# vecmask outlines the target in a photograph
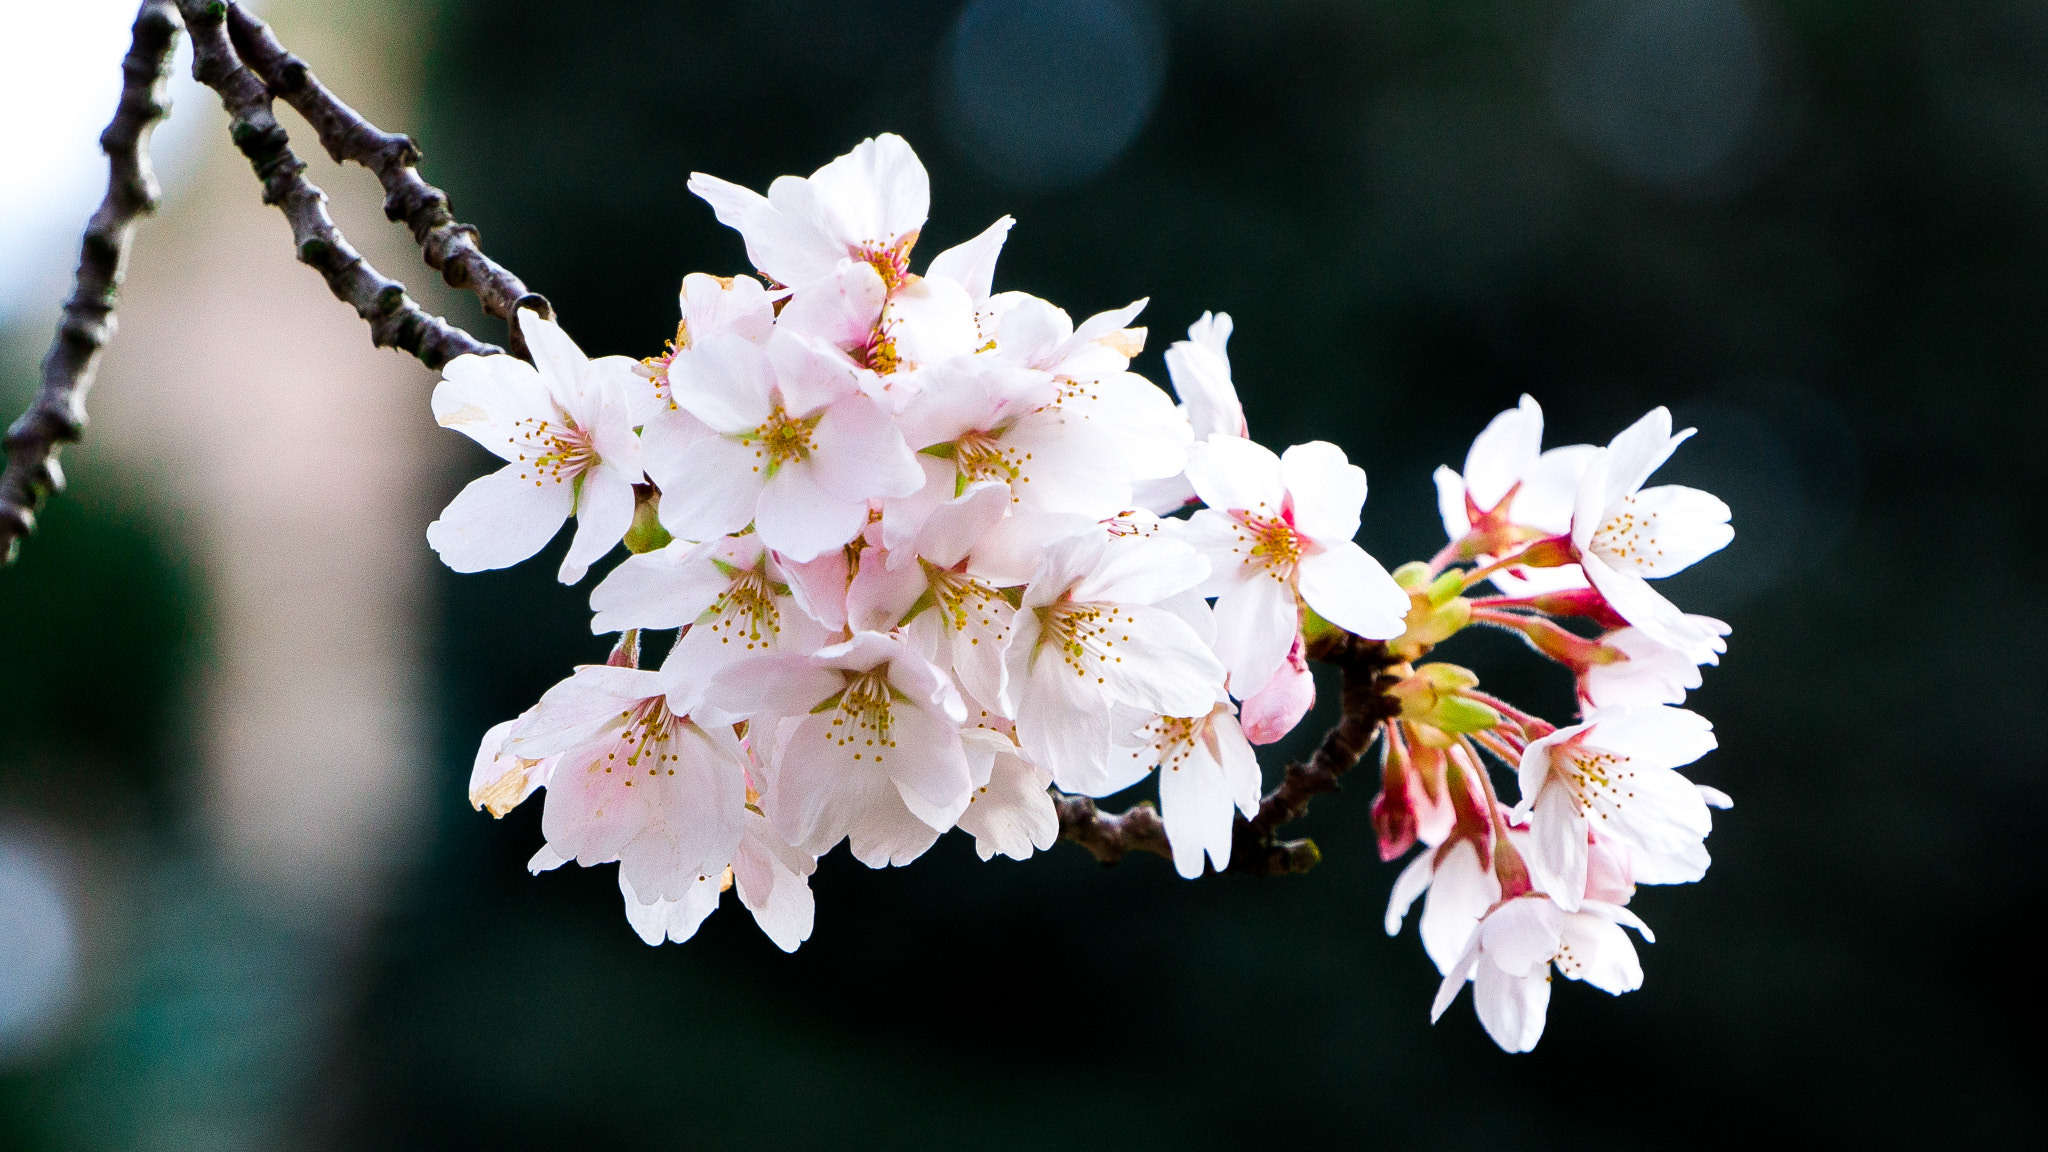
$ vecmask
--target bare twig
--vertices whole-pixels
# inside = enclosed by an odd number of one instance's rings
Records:
[[[263,79],[272,93],[288,102],[314,129],[321,144],[336,162],[353,161],[375,173],[386,193],[384,208],[387,219],[407,224],[428,265],[442,272],[447,285],[473,290],[489,314],[511,324],[519,306],[532,307],[546,315],[551,314],[513,273],[488,258],[480,249],[477,229],[454,220],[447,195],[422,179],[416,168],[422,154],[409,136],[384,132],[328,90],[301,60],[286,49],[265,23],[236,3],[228,3],[228,27],[233,46],[250,69]]]
[[[1316,656],[1343,671],[1342,716],[1306,763],[1289,764],[1280,784],[1262,800],[1258,813],[1249,820],[1240,815],[1234,823],[1230,872],[1270,875],[1307,871],[1321,859],[1312,840],[1278,840],[1281,827],[1305,815],[1312,796],[1340,788],[1339,780],[1369,748],[1383,721],[1398,711],[1398,705],[1383,693],[1394,680],[1383,675],[1396,661],[1381,644],[1344,634],[1325,644]],[[1104,864],[1114,864],[1128,852],[1141,851],[1171,858],[1171,850],[1159,814],[1147,803],[1118,814],[1104,813],[1088,798],[1054,793],[1061,838],[1079,843]]]
[[[47,493],[63,489],[64,478],[57,456],[62,445],[79,440],[86,422],[85,400],[96,373],[100,353],[115,331],[115,311],[135,219],[156,209],[160,194],[148,161],[147,142],[154,125],[170,112],[164,85],[182,21],[171,0],[145,0],[133,25],[131,46],[123,63],[124,84],[115,115],[99,140],[110,166],[108,188],[83,235],[74,291],[65,305],[54,340],[42,363],[40,390],[28,409],[9,429],[5,437],[6,465],[0,476],[0,562],[13,560],[21,539],[34,530],[36,510]]]
[[[230,137],[248,160],[264,188],[264,201],[279,207],[291,225],[299,260],[321,272],[335,297],[353,306],[370,327],[375,345],[403,349],[434,369],[461,354],[493,354],[501,351],[416,305],[407,295],[403,284],[381,274],[348,243],[326,210],[326,194],[303,175],[305,166],[290,149],[288,135],[272,113],[272,94],[264,80],[243,64],[227,32],[230,5],[219,0],[178,0],[194,41],[194,77],[216,91],[230,118]]]

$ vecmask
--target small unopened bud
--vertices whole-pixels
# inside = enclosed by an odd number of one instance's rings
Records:
[[[661,524],[658,517],[660,491],[651,484],[639,484],[634,486],[636,498],[633,520],[622,541],[630,552],[637,554],[657,551],[673,541],[673,537]]]

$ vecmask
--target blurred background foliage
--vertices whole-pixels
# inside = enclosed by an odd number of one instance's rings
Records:
[[[683,186],[698,169],[754,186],[812,169],[880,130],[908,136],[932,172],[925,257],[1016,214],[997,280],[1086,314],[1150,295],[1151,348],[1135,367],[1164,383],[1159,351],[1205,308],[1236,317],[1232,354],[1253,434],[1270,444],[1332,439],[1372,476],[1363,542],[1390,566],[1440,545],[1429,474],[1524,390],[1546,405],[1552,443],[1602,441],[1657,402],[1702,431],[1661,475],[1726,495],[1739,536],[1669,591],[1735,625],[1731,653],[1694,699],[1722,739],[1696,777],[1732,793],[1702,885],[1641,891],[1646,988],[1622,999],[1563,983],[1535,1055],[1500,1055],[1462,1004],[1428,1027],[1434,972],[1412,935],[1389,942],[1379,924],[1395,869],[1376,860],[1365,777],[1303,823],[1326,857],[1307,877],[1183,882],[1152,858],[1104,870],[1075,848],[981,866],[958,834],[908,869],[873,874],[838,852],[820,866],[816,933],[786,958],[731,905],[685,946],[648,949],[627,930],[611,869],[526,875],[540,804],[493,823],[462,799],[477,735],[605,648],[548,559],[435,587],[438,779],[428,845],[369,924],[319,966],[263,977],[268,927],[180,884],[177,708],[205,615],[143,492],[83,474],[0,588],[0,787],[9,801],[87,825],[110,805],[159,866],[124,936],[153,956],[129,1013],[39,1063],[0,1065],[0,1144],[104,1147],[140,1139],[119,1120],[125,1091],[257,1096],[289,1118],[295,1147],[904,1147],[1612,1146],[1786,1140],[2016,1143],[2042,1120],[2026,925],[2042,915],[2048,781],[2041,601],[2027,593],[2043,561],[2043,308],[2048,302],[2048,12],[2030,0],[1582,0],[1578,3],[1291,0],[730,0],[670,3],[438,0],[430,12],[426,171],[593,352],[651,355],[673,331],[680,275],[744,270],[744,249]],[[1507,696],[1564,718],[1568,686],[1509,642],[1473,636],[1446,650]],[[277,1018],[311,1037],[312,1065],[280,1081],[259,1039]],[[1267,759],[1269,774],[1313,741],[1314,721]],[[177,972],[237,973],[200,997]],[[470,470],[425,479],[451,495]]]

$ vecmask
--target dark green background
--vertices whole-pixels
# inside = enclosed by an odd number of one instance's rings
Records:
[[[786,958],[730,902],[689,945],[647,949],[626,929],[611,869],[526,876],[540,805],[493,824],[462,800],[476,736],[602,648],[548,556],[510,572],[438,579],[436,732],[442,758],[430,849],[368,932],[339,943],[294,935],[194,879],[180,830],[175,703],[205,618],[176,557],[152,545],[145,500],[85,475],[0,587],[9,645],[0,680],[6,794],[80,823],[87,808],[34,772],[57,747],[106,767],[89,787],[152,814],[159,890],[123,1011],[47,1064],[0,1073],[0,1143],[133,1144],[121,1093],[182,1091],[226,1109],[283,1110],[307,1145],[398,1148],[1582,1146],[2016,1142],[2041,1123],[2037,951],[2023,942],[2043,913],[2043,377],[2048,283],[2048,16],[2027,0],[1753,3],[1777,68],[1741,178],[1667,186],[1621,177],[1558,126],[1543,84],[1559,3],[1166,2],[1167,73],[1156,112],[1129,150],[1094,181],[1030,194],[987,178],[947,138],[931,79],[956,2],[445,3],[432,29],[427,172],[592,351],[651,354],[672,330],[678,277],[743,269],[743,248],[683,186],[694,169],[762,188],[886,129],[909,137],[933,176],[927,257],[1009,211],[1019,217],[996,280],[1087,314],[1149,294],[1153,343],[1136,367],[1164,382],[1158,351],[1204,308],[1236,316],[1232,356],[1254,436],[1275,446],[1318,437],[1340,443],[1373,479],[1363,542],[1391,566],[1439,546],[1429,474],[1525,389],[1546,404],[1554,442],[1602,441],[1656,402],[1704,429],[1663,475],[1717,489],[1735,506],[1737,542],[1671,590],[1734,624],[1731,653],[1693,700],[1722,737],[1695,775],[1731,793],[1703,884],[1643,891],[1645,989],[1618,999],[1561,981],[1536,1054],[1499,1054],[1462,1004],[1429,1027],[1434,972],[1411,933],[1389,942],[1378,923],[1395,869],[1376,860],[1364,780],[1304,822],[1327,858],[1304,878],[1184,882],[1149,857],[1104,871],[1075,848],[981,866],[958,834],[909,869],[873,874],[838,853],[820,866],[815,936]],[[1471,638],[1448,650],[1502,692],[1563,718],[1563,682],[1510,644]],[[319,1063],[280,1074],[267,1057],[269,1004],[292,1005]]]

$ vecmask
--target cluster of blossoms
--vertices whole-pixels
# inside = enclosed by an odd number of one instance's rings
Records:
[[[1537,449],[1542,420],[1532,401],[1498,418],[1475,445],[1464,475],[1439,474],[1451,547],[1391,574],[1356,544],[1367,477],[1329,442],[1273,452],[1250,439],[1226,352],[1230,318],[1206,314],[1164,355],[1178,401],[1128,368],[1145,341],[1137,303],[1080,322],[1038,297],[991,288],[1010,218],[912,272],[912,251],[928,212],[927,175],[906,143],[885,134],[814,173],[776,180],[766,196],[699,173],[689,187],[742,236],[759,277],[686,276],[676,337],[660,357],[590,359],[546,316],[520,315],[531,363],[507,355],[455,359],[433,397],[434,415],[506,461],[467,486],[426,533],[456,571],[502,568],[532,557],[573,517],[577,524],[558,576],[572,584],[623,541],[631,554],[592,589],[593,631],[621,635],[607,664],[583,667],[481,741],[470,799],[496,816],[547,789],[536,869],[617,862],[628,920],[648,943],[689,939],[729,887],[785,951],[810,935],[815,861],[842,841],[867,866],[907,865],[955,826],[971,835],[983,860],[1050,849],[1061,829],[1051,790],[1102,798],[1157,774],[1161,822],[1181,876],[1229,867],[1235,821],[1258,810],[1262,780],[1253,748],[1290,732],[1314,702],[1307,657],[1333,636],[1382,642],[1395,715],[1380,726],[1385,789],[1373,812],[1387,858],[1424,846],[1397,883],[1389,929],[1424,891],[1423,942],[1447,975],[1439,1006],[1471,979],[1485,1026],[1506,1048],[1527,1049],[1541,1032],[1549,968],[1622,992],[1641,978],[1621,925],[1631,884],[1696,880],[1706,866],[1707,793],[1672,772],[1713,745],[1707,723],[1675,706],[1721,649],[1725,625],[1680,613],[1646,584],[1727,543],[1727,508],[1700,492],[1640,485],[1678,442],[1661,408],[1606,448]],[[1513,628],[1578,673],[1585,721],[1561,730],[1480,692],[1470,671],[1417,658],[1473,622]],[[1521,804],[1497,801],[1481,753],[1521,770]],[[680,630],[658,669],[640,667],[641,634]],[[1553,616],[1586,616],[1609,630],[1593,639],[1560,627]],[[1489,578],[1502,596],[1464,595]]]

